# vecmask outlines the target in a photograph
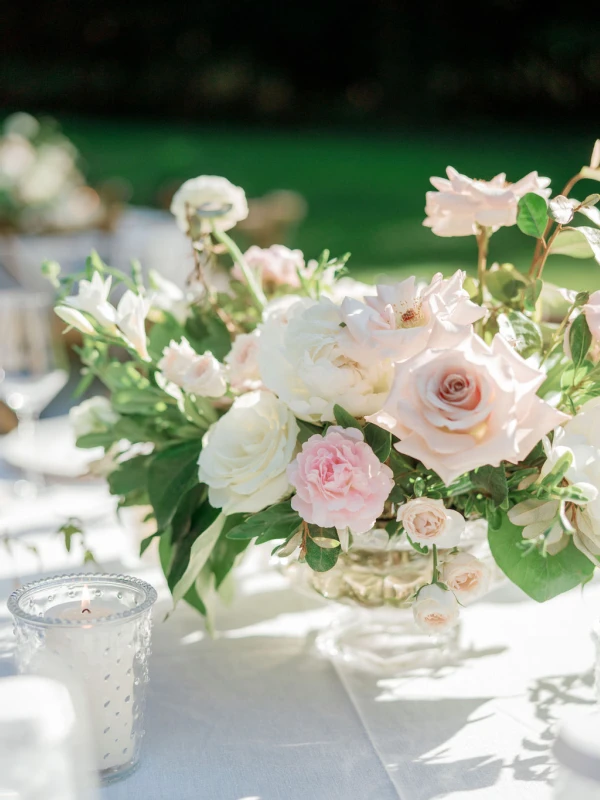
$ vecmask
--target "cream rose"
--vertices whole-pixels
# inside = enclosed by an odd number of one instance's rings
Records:
[[[418,627],[423,631],[430,634],[442,633],[456,626],[459,619],[459,605],[452,591],[446,590],[435,584],[430,584],[420,589],[412,607],[414,619]]]
[[[190,214],[199,216],[201,220],[201,227],[204,232],[209,233],[214,225],[218,230],[226,231],[248,216],[248,207],[246,197],[243,189],[234,185],[224,177],[203,175],[185,182],[178,190],[173,197],[170,209],[177,221],[178,225],[185,233],[189,228],[188,218]]]
[[[112,407],[111,402],[105,397],[101,396],[97,396],[84,401],[80,404],[70,409],[69,416],[70,422],[75,434],[75,438],[79,438],[92,433],[103,433],[116,424],[119,420],[120,416]]]
[[[304,255],[299,249],[292,250],[283,245],[275,244],[267,248],[261,248],[257,246],[251,246],[244,254],[245,261],[251,270],[256,273],[265,290],[272,292],[282,285],[297,288],[301,285],[298,272],[304,270]],[[245,276],[237,263],[232,270],[232,277],[245,283]]]
[[[294,454],[298,432],[298,426],[293,415],[285,405],[269,392],[256,391],[243,394],[235,400],[230,410],[213,425],[205,435],[199,461],[199,479],[209,487],[209,501],[214,508],[222,508],[227,515],[239,512],[256,512],[282,499],[290,490],[286,470]]]
[[[530,366],[497,334],[490,347],[471,330],[458,330],[452,333],[443,326],[436,326],[425,351],[395,366],[394,383],[383,410],[368,419],[393,432],[401,440],[395,446],[398,451],[422,461],[427,467],[437,472],[447,485],[462,474],[484,465],[498,466],[504,461],[519,463],[542,437],[569,417],[540,399],[535,393],[545,379],[545,373]]]
[[[485,562],[466,552],[461,552],[447,557],[441,566],[441,579],[455,595],[459,602],[465,605],[484,595],[489,591],[492,573],[490,568]]]
[[[457,546],[466,525],[464,517],[457,511],[445,508],[442,500],[423,497],[411,500],[399,507],[396,519],[401,522],[411,541],[430,546],[435,545],[441,548],[451,548]]]
[[[550,197],[550,179],[538,176],[538,172],[531,172],[516,183],[508,183],[504,172],[496,176],[490,181],[475,180],[459,173],[453,167],[447,167],[447,179],[434,177],[430,180],[436,191],[429,191],[426,195],[426,218],[423,224],[431,229],[438,236],[462,236],[476,234],[479,227],[490,228],[494,231],[503,226],[510,226],[516,224],[519,199],[529,192],[535,193],[545,198]]]
[[[261,329],[259,353],[259,365],[263,383],[276,394],[302,419],[317,421],[334,421],[334,404],[339,404],[355,417],[361,417],[375,412],[381,407],[388,393],[392,379],[391,361],[365,356],[364,350],[344,326],[340,308],[323,296],[319,301],[301,300],[289,301],[285,309],[279,308],[277,313],[271,308]]]
[[[227,384],[222,366],[209,350],[201,355],[194,350],[186,339],[182,338],[181,342],[171,341],[168,347],[163,350],[163,357],[157,365],[165,379],[186,391],[199,397],[222,397],[227,389]]]

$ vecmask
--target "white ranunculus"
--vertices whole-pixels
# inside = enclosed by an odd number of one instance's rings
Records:
[[[55,308],[55,313],[66,323],[73,328],[84,334],[94,335],[95,331],[94,328],[84,314],[77,310],[68,306],[62,305]]]
[[[215,423],[205,435],[199,461],[199,480],[209,486],[209,501],[214,508],[222,508],[227,515],[239,512],[257,512],[282,499],[290,490],[286,471],[295,451],[298,432],[298,426],[293,415],[285,405],[269,392],[256,391],[244,394],[237,398],[228,412]]]
[[[77,438],[93,433],[100,433],[104,432],[119,421],[120,416],[112,407],[111,402],[105,397],[101,396],[97,396],[84,401],[80,404],[70,409],[69,416],[70,422]]]
[[[412,606],[413,614],[417,626],[426,633],[433,634],[444,632],[456,626],[459,619],[459,605],[453,593],[435,584],[424,586],[420,591]]]
[[[108,299],[111,290],[112,278],[108,277],[104,281],[99,272],[94,272],[90,281],[84,279],[79,282],[77,295],[70,296],[63,301],[66,305],[89,314],[103,327],[114,330],[116,319],[116,311]]]
[[[463,605],[467,604],[484,595],[489,591],[492,575],[490,567],[485,562],[466,552],[459,552],[445,559],[441,568],[441,577],[443,581]]]
[[[258,361],[259,340],[260,332],[256,330],[249,334],[239,334],[234,341],[230,352],[226,355],[224,360],[227,367],[227,374],[231,387],[238,392],[256,390],[262,386]]]
[[[542,469],[542,476],[548,473],[558,458],[567,450],[572,453],[573,460],[564,478],[571,484],[578,485],[585,493],[589,499],[588,503],[573,504],[570,508],[570,516],[575,529],[573,540],[575,545],[596,564],[600,566],[600,398],[593,398],[584,404],[573,418],[566,423],[563,428],[555,431],[551,449],[548,449],[548,461]]]
[[[430,546],[435,545],[441,548],[451,548],[457,546],[466,525],[464,517],[457,511],[445,508],[443,500],[424,497],[410,500],[398,508],[397,520],[401,522],[406,532],[412,541],[424,545]]]
[[[170,209],[176,219],[179,226],[184,232],[188,231],[188,218],[190,214],[199,216],[202,221],[201,226],[203,231],[208,233],[212,230],[212,226],[223,231],[231,229],[235,224],[248,216],[248,206],[245,194],[243,189],[234,185],[224,177],[203,175],[185,182],[178,190],[173,197]]]
[[[259,343],[259,366],[264,385],[278,395],[300,418],[313,421],[334,421],[333,407],[337,403],[356,418],[374,413],[381,408],[389,392],[393,375],[392,365],[388,360],[364,356],[364,348],[351,336],[343,322],[340,308],[327,298],[322,297],[319,301],[286,298],[287,305],[272,306],[267,309]]]
[[[128,289],[119,302],[116,312],[117,316],[116,323],[121,333],[132,346],[143,360],[149,361],[150,359],[147,348],[147,341],[145,327],[145,320],[151,305],[151,300]]]
[[[223,367],[209,350],[203,354],[198,354],[184,337],[179,343],[173,340],[163,351],[163,355],[158,366],[167,381],[174,383],[185,391],[200,397],[222,397],[227,389],[227,383],[225,379]]]

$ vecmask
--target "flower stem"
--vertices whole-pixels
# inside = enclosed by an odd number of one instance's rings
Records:
[[[559,233],[562,231],[562,225],[558,224],[547,242],[543,241],[542,244],[544,250],[537,265],[537,270],[535,275],[536,279],[541,278],[542,274],[547,258],[550,253],[551,246]]]
[[[478,252],[477,268],[478,282],[478,289],[477,302],[483,305],[486,268],[490,234],[490,228],[480,227],[476,237]]]
[[[437,547],[434,543],[432,546],[433,556],[433,567],[432,580],[432,584],[436,584],[439,580],[438,559]]]
[[[232,258],[240,267],[247,283],[250,292],[257,304],[261,309],[266,305],[267,301],[262,289],[246,262],[243,255],[235,242],[223,231],[218,230],[213,227],[213,236],[227,248]]]
[[[533,258],[529,273],[530,277],[533,277],[536,265],[540,257],[540,252],[545,243],[552,226],[553,220],[549,218],[544,233],[541,238],[537,240]],[[565,197],[567,197],[573,188],[582,177],[582,176],[579,172],[568,181],[560,194]]]

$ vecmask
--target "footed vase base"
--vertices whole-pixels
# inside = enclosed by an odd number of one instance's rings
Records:
[[[437,668],[448,662],[458,651],[459,627],[437,635],[426,635],[415,626],[411,610],[391,608],[368,609],[344,608],[330,626],[317,637],[316,644],[320,652],[335,661],[348,665],[365,672],[395,674],[422,668]]]

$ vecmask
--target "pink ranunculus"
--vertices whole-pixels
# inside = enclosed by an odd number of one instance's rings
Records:
[[[275,244],[267,248],[261,248],[257,246],[251,246],[244,255],[246,262],[250,268],[254,272],[261,278],[263,287],[268,291],[272,291],[280,286],[285,285],[295,288],[299,288],[301,284],[298,271],[304,269],[304,259],[302,251],[297,249],[292,250],[282,245]],[[243,282],[245,279],[239,265],[236,264],[232,271],[232,277]]]
[[[442,273],[436,273],[429,284],[418,284],[414,276],[392,285],[377,285],[376,296],[364,298],[364,302],[351,298],[346,298],[341,305],[343,319],[354,338],[384,358],[400,361],[417,354],[426,348],[435,323],[450,325],[453,329],[457,326],[468,326],[485,315],[485,309],[473,303],[463,285],[466,275],[464,271],[459,270],[449,279],[444,279]]]
[[[301,451],[287,469],[288,479],[297,491],[292,500],[292,506],[305,521],[323,527],[334,527],[341,530],[348,528],[354,533],[359,534],[367,532],[382,513],[385,502],[393,487],[393,474],[389,467],[381,463],[358,429],[331,426],[325,435],[315,434],[304,443]]]
[[[401,441],[394,445],[398,451],[422,461],[429,468],[437,472],[447,485],[464,473],[484,465],[499,466],[504,460],[518,464],[542,437],[569,417],[538,398],[536,393],[545,378],[545,373],[532,367],[512,349],[500,335],[496,335],[490,347],[471,330],[459,330],[453,333],[440,326],[434,329],[427,350],[395,366],[394,382],[388,399],[381,412],[370,416],[369,420],[392,431]]]
[[[532,172],[513,184],[506,182],[506,177],[503,172],[489,181],[475,180],[461,174],[449,166],[447,170],[447,179],[434,177],[430,181],[437,191],[429,191],[426,195],[426,218],[423,224],[431,229],[438,236],[463,236],[476,234],[479,227],[486,227],[496,231],[499,227],[515,225],[519,199],[528,193],[533,192],[547,199],[550,195],[550,179],[538,176],[538,172]]]

